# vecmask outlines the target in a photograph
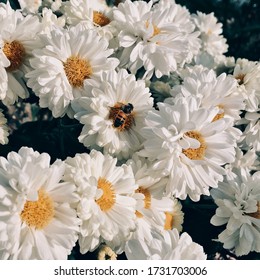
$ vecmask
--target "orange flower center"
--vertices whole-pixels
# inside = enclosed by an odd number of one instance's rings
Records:
[[[50,223],[54,216],[54,208],[53,201],[47,193],[42,189],[41,188],[38,192],[38,200],[36,201],[26,201],[26,202],[22,211],[20,214],[21,220],[26,223],[29,227],[33,227],[37,229],[42,229],[44,228]]]
[[[115,203],[116,199],[115,198],[115,193],[112,185],[109,181],[104,178],[99,178],[98,180],[98,184],[97,188],[101,189],[103,192],[102,196],[98,199],[97,198],[96,202],[99,206],[101,210],[105,212],[111,209]]]
[[[204,139],[201,134],[197,131],[189,131],[184,134],[190,138],[192,138],[198,140],[200,143],[200,147],[198,148],[193,148],[183,149],[182,152],[183,153],[189,158],[192,160],[200,160],[204,159],[206,148],[206,144]]]
[[[138,193],[142,193],[144,196],[144,207],[145,209],[149,209],[151,206],[151,195],[149,191],[149,190],[146,189],[142,187],[140,187],[134,192]]]
[[[84,80],[88,78],[93,74],[93,70],[89,62],[85,59],[83,59],[78,56],[70,56],[63,65],[66,76],[71,86],[78,88],[82,88]]]
[[[110,19],[101,12],[95,11],[93,11],[93,22],[98,25],[102,27],[107,25],[111,22]]]
[[[165,220],[164,229],[167,230],[171,230],[173,229],[174,219],[172,214],[168,212],[165,212]]]
[[[23,61],[25,54],[25,49],[23,45],[18,41],[14,40],[16,41],[10,42],[5,42],[4,46],[3,47],[3,52],[6,56],[10,62],[10,66],[5,69],[10,72],[19,69]]]

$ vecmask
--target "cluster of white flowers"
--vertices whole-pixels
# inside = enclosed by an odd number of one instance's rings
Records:
[[[71,118],[83,125],[78,140],[87,151],[50,164],[50,156],[46,153],[41,154],[31,148],[23,147],[17,152],[10,152],[6,158],[0,156],[0,259],[66,259],[71,253],[77,241],[81,254],[95,251],[102,247],[113,257],[124,252],[128,259],[207,259],[202,247],[193,241],[187,232],[182,232],[185,217],[182,208],[182,200],[199,201],[202,195],[209,196],[219,207],[211,220],[213,225],[228,225],[218,237],[224,248],[232,250],[239,256],[253,251],[260,252],[260,183],[258,154],[260,150],[260,63],[241,59],[228,58],[224,54],[229,47],[222,33],[222,25],[213,14],[193,14],[173,0],[165,0],[145,2],[125,0],[116,7],[109,7],[104,0],[39,1],[19,0],[21,10],[13,10],[9,3],[0,5],[0,100],[6,107],[33,94],[37,97],[39,107],[49,109],[54,118]],[[8,144],[8,122],[0,111],[0,144]],[[220,69],[229,69],[226,73]]]

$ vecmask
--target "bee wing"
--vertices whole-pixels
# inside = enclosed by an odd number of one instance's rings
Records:
[[[133,125],[136,126],[135,118],[133,116]]]
[[[134,115],[130,114],[129,117],[131,122],[135,127],[136,123],[135,120]]]

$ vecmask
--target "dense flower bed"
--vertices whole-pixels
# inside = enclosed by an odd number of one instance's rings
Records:
[[[227,57],[228,44],[222,33],[222,26],[213,13],[206,14],[199,11],[193,14],[173,0],[149,1],[151,2],[123,0],[116,6],[108,6],[104,0],[39,1],[19,0],[21,9],[13,9],[9,2],[0,4],[0,97],[2,110],[0,114],[0,140],[2,151],[0,161],[0,259],[117,259],[212,259],[219,252],[236,258],[260,252],[260,177],[259,164],[260,140],[260,63],[242,58]]]

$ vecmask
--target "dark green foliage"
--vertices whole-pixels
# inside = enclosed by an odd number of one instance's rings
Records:
[[[77,153],[89,152],[78,140],[78,137],[82,128],[82,126],[78,121],[65,118],[62,119],[40,120],[29,122],[23,124],[9,136],[9,144],[1,147],[0,154],[2,156],[6,156],[9,152],[13,151],[17,151],[23,146],[31,147],[41,153],[44,152],[48,153],[51,156],[52,162],[58,159],[64,160],[69,156],[73,157]]]
[[[20,9],[20,5],[18,0],[9,0],[10,4],[13,9]],[[7,0],[1,0],[0,2],[3,3],[7,3]]]

